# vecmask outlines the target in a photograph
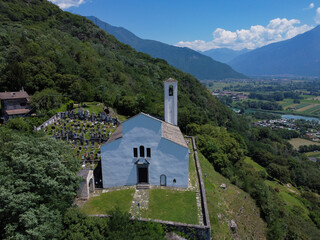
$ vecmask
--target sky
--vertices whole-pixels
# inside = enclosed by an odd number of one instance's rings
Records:
[[[114,26],[122,26],[141,38],[155,40],[172,45],[191,48],[198,51],[204,51],[212,49],[225,47],[239,50],[244,48],[253,49],[272,43],[288,39],[311,29],[320,24],[320,0],[202,0],[50,0],[64,10],[84,16],[94,16]]]

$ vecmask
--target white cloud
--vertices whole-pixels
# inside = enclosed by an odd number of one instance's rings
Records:
[[[55,4],[59,6],[59,7],[63,9],[67,9],[71,7],[77,7],[82,4],[85,3],[85,0],[48,0]]]
[[[315,4],[314,6],[314,3],[310,3],[309,8],[310,9],[314,8]]]
[[[320,7],[316,9],[316,15],[314,19],[316,23],[316,24],[320,24]]]
[[[258,25],[252,26],[248,29],[243,29],[232,32],[221,28],[217,28],[213,33],[213,40],[207,42],[202,40],[188,41],[181,41],[176,44],[176,46],[185,47],[191,48],[191,49],[203,51],[215,48],[224,48],[222,47],[231,48],[237,50],[244,49],[242,48],[254,49],[271,43],[289,39],[297,35],[305,32],[311,29],[313,27],[306,25],[301,25],[299,20],[295,19],[288,20],[285,18],[281,19],[277,18],[272,20],[271,20],[267,26]],[[320,20],[320,9],[319,7],[318,12],[319,22]]]

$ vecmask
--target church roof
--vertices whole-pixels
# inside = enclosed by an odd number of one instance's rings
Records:
[[[147,117],[151,118],[162,123],[162,137],[166,139],[182,146],[188,148],[188,147],[180,129],[178,126],[171,124],[144,113],[140,113],[140,114],[136,115],[137,116],[141,114],[143,115]],[[121,123],[109,139],[106,144],[107,144],[116,140],[120,138],[122,138],[122,125]],[[132,117],[133,118],[136,116]],[[126,120],[127,121],[130,119]]]
[[[122,138],[122,124],[120,124],[111,136],[107,142],[108,143],[112,142],[120,138]]]
[[[178,82],[178,81],[172,78],[170,78],[164,81],[165,82]]]

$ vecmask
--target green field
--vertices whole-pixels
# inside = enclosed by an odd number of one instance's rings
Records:
[[[292,138],[294,139],[290,139],[289,142],[294,148],[294,149],[298,150],[300,146],[305,145],[320,145],[320,143],[311,141],[309,140],[304,139],[300,138]]]
[[[282,106],[283,110],[278,112],[285,114],[295,114],[309,116],[320,116],[320,96],[311,95],[310,88],[303,88],[305,82],[298,80],[293,79],[289,81],[278,79],[279,80],[261,79],[245,79],[247,80],[233,81],[235,80],[215,81],[203,81],[203,84],[211,91],[228,91],[238,93],[255,93],[265,95],[271,95],[278,92],[294,92],[300,94],[299,97],[298,102],[294,103],[295,100],[291,98],[286,98],[281,101],[277,101],[278,104]],[[232,105],[233,107],[237,107],[241,102],[233,102]],[[295,85],[296,85],[295,90],[286,90]],[[253,101],[258,99],[249,99]]]

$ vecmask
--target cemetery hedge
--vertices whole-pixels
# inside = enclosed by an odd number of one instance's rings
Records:
[[[0,19],[1,23],[0,36],[0,91],[18,91],[23,87],[30,94],[36,94],[35,99],[39,100],[39,92],[43,90],[53,95],[57,92],[77,102],[90,101],[102,102],[109,106],[116,108],[120,114],[131,116],[142,111],[163,118],[163,81],[170,77],[179,81],[179,124],[183,129],[188,123],[195,122],[199,124],[210,121],[225,126],[232,112],[213,97],[197,79],[167,64],[165,60],[152,58],[148,55],[136,51],[129,46],[121,43],[112,36],[99,28],[86,18],[63,11],[53,4],[47,1],[33,0],[0,0]],[[34,105],[49,107],[54,104],[42,104],[41,101],[49,101],[48,97],[39,101]],[[61,97],[57,97],[60,102]]]

